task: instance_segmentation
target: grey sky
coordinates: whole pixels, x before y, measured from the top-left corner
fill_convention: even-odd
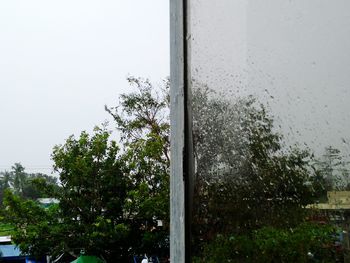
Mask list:
[[[141,0],[116,1],[110,0],[62,0],[58,1],[48,0],[12,0],[0,2],[0,123],[0,170],[7,169],[15,162],[20,162],[30,171],[48,172],[51,165],[50,156],[52,147],[56,144],[63,143],[65,138],[71,134],[78,134],[83,130],[90,131],[95,126],[109,117],[104,110],[104,104],[115,105],[119,93],[129,92],[129,87],[125,79],[129,74],[149,78],[157,83],[169,75],[169,34],[168,1],[160,0],[145,1]]]
[[[192,75],[197,81],[205,83],[214,89],[240,95],[254,94],[271,107],[272,112],[278,119],[277,124],[281,124],[286,139],[291,143],[306,143],[320,154],[326,146],[331,145],[342,149],[345,155],[350,155],[350,54],[349,50],[350,44],[350,1],[346,0],[266,0],[262,1],[250,0],[225,0],[211,1],[193,0],[192,5]]]

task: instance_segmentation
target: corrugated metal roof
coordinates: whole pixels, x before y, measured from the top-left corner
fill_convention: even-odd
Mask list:
[[[58,204],[59,202],[59,200],[55,198],[38,198],[37,201],[42,204]]]

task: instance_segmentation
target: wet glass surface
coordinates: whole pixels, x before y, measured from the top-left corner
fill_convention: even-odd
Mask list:
[[[192,227],[192,241],[195,262],[230,262],[269,262],[273,257],[279,262],[309,262],[301,260],[337,259],[341,260],[346,257],[349,246],[347,228],[350,203],[350,131],[350,51],[350,17],[349,12],[350,2],[343,0],[330,1],[324,0],[269,0],[265,1],[235,0],[206,1],[195,0],[190,2],[189,13],[189,36],[190,60],[189,73],[191,78],[195,169],[195,182]],[[320,239],[316,233],[321,233],[325,239],[317,244],[311,240]]]

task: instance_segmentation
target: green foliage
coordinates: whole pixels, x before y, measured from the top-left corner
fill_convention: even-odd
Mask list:
[[[315,167],[317,168],[318,174],[319,179],[323,182],[324,187],[326,191],[339,190],[347,190],[350,185],[350,177],[349,162],[342,154],[340,150],[331,146],[327,146],[323,155],[320,159],[315,161]]]
[[[5,200],[7,220],[15,226],[14,240],[23,251],[35,255],[51,254],[57,255],[63,252],[78,253],[82,249],[91,255],[102,256],[109,262],[127,262],[132,254],[141,253],[168,254],[169,244],[169,177],[170,171],[169,108],[168,81],[163,92],[156,92],[150,81],[131,77],[128,82],[136,88],[135,92],[122,95],[116,107],[106,107],[107,112],[113,117],[121,138],[120,144],[112,140],[106,127],[95,129],[92,135],[82,132],[78,138],[71,136],[61,145],[55,147],[52,156],[61,184],[59,188],[48,182],[47,178],[36,178],[30,181],[42,195],[57,198],[60,202],[46,210],[33,201],[25,200],[26,190],[20,167],[15,167],[13,173],[14,194],[7,190]],[[306,262],[305,253],[310,252],[328,257],[328,250],[323,250],[321,246],[329,244],[330,230],[317,226],[299,225],[305,217],[304,206],[314,200],[323,185],[317,185],[317,176],[322,176],[317,169],[312,169],[313,158],[310,153],[296,147],[286,148],[283,144],[283,137],[275,130],[273,118],[265,107],[252,97],[243,98],[230,101],[199,87],[193,91],[193,131],[196,165],[196,186],[194,194],[193,228],[195,249],[197,253],[203,252],[205,262],[225,262],[229,259],[238,262],[273,262],[270,257],[280,260],[274,262]],[[1,185],[6,189],[12,184],[7,178],[11,178],[6,173]],[[157,220],[163,221],[163,227],[157,227]]]
[[[127,252],[129,226],[125,215],[124,204],[126,201],[129,181],[127,177],[124,163],[119,156],[119,148],[115,141],[109,140],[110,134],[105,129],[95,128],[94,134],[91,137],[87,132],[82,132],[79,138],[69,137],[64,145],[55,146],[52,157],[55,163],[55,170],[60,174],[61,188],[54,197],[59,198],[60,215],[60,219],[65,228],[64,231],[67,231],[72,238],[65,241],[67,248],[75,250],[84,249],[87,254],[96,255],[103,255],[107,258],[112,257],[123,257]]]
[[[57,206],[52,206],[47,209],[43,208],[39,204],[32,200],[25,200],[12,192],[8,188],[5,192],[4,201],[4,206],[6,209],[4,213],[5,217],[5,221],[9,222],[14,228],[12,232],[12,241],[18,244],[22,252],[27,253],[27,252],[35,256],[41,256],[47,253],[51,253],[55,255],[51,246],[57,237],[55,230],[59,224],[57,214]]]
[[[24,167],[20,164],[19,163],[15,163],[14,166],[12,166],[14,177],[13,183],[14,187],[14,191],[18,194],[23,194],[24,187],[25,181],[25,177]]]
[[[0,236],[10,236],[13,234],[14,226],[13,228],[12,224],[4,223],[0,223]]]
[[[195,155],[197,168],[194,206],[193,225],[196,247],[203,240],[209,240],[218,233],[223,234],[249,232],[264,226],[285,227],[292,227],[303,221],[305,217],[304,205],[312,202],[314,194],[314,189],[308,185],[315,171],[311,169],[312,156],[309,152],[296,147],[286,148],[283,144],[283,137],[275,131],[273,117],[268,112],[264,105],[260,104],[252,97],[232,99],[228,100],[209,90],[201,87],[194,90],[194,99],[193,106]]]
[[[168,93],[169,83],[167,80],[161,93],[157,92],[149,80],[129,76],[128,81],[131,86],[136,87],[137,92],[127,94],[123,94],[120,96],[120,100],[117,107],[105,107],[106,111],[112,115],[116,123],[118,131],[121,131],[122,141],[125,143],[135,142],[150,135],[157,135],[167,142],[169,135],[169,97]]]
[[[169,218],[169,172],[170,162],[169,153],[170,149],[169,132],[169,98],[168,93],[169,83],[165,81],[165,89],[157,92],[148,80],[132,78],[127,79],[131,85],[135,87],[137,91],[120,97],[119,107],[105,109],[114,117],[118,129],[121,133],[124,153],[122,157],[129,172],[130,188],[127,193],[128,197],[128,201],[126,204],[126,210],[129,211],[129,216],[138,221],[137,227],[134,231],[138,232],[141,236],[139,244],[139,253],[146,253],[168,254]],[[162,228],[157,227],[157,220],[162,220],[164,227]]]
[[[304,223],[292,229],[282,229],[270,227],[265,227],[254,231],[250,234],[232,235],[225,236],[219,235],[211,242],[206,245],[202,257],[193,259],[195,263],[204,262],[260,262],[264,263],[285,262],[298,262],[302,263],[311,262],[333,262],[337,259],[340,259],[340,255],[336,253],[335,240],[336,229],[328,225],[320,225],[313,223]]]
[[[106,109],[114,118],[122,138],[120,146],[110,138],[110,132],[104,127],[95,129],[92,135],[82,132],[78,138],[71,136],[62,145],[58,145],[54,148],[52,156],[55,171],[59,174],[60,188],[55,188],[40,177],[32,182],[43,193],[59,200],[59,204],[47,209],[41,207],[33,201],[24,200],[18,192],[14,193],[8,192],[5,199],[6,219],[15,225],[14,240],[24,252],[34,255],[57,255],[66,252],[78,254],[82,249],[89,255],[101,256],[109,262],[128,262],[132,254],[147,253],[168,254],[169,218],[169,137],[168,102],[167,96],[162,97],[154,92],[148,81],[130,78],[129,81],[137,86],[138,92],[121,96],[119,107]],[[164,227],[157,227],[157,220],[163,220]]]
[[[24,167],[19,163],[15,163],[12,167],[11,171],[0,172],[0,202],[2,203],[3,194],[6,189],[10,189],[16,194],[26,199],[31,199],[33,200],[42,197],[47,197],[46,193],[44,193],[42,188],[39,187],[40,184],[45,184],[51,187],[52,191],[58,188],[57,182],[57,178],[40,173],[27,173]]]
[[[109,133],[104,129],[96,128],[92,137],[83,131],[79,138],[69,137],[64,145],[55,146],[52,157],[55,163],[55,169],[60,175],[61,185],[59,189],[54,189],[44,181],[37,178],[36,184],[48,193],[51,189],[51,197],[59,199],[59,204],[51,206],[47,209],[42,207],[36,202],[24,199],[10,191],[6,192],[4,202],[6,208],[5,219],[16,227],[13,238],[14,242],[19,245],[22,251],[34,255],[58,255],[64,252],[70,252],[78,254],[81,249],[92,255],[103,255],[107,257],[122,258],[127,254],[127,250],[131,244],[129,240],[130,224],[125,218],[126,212],[123,208],[127,196],[128,180],[124,170],[125,166],[122,160],[118,157],[119,149],[116,142],[109,140]]]

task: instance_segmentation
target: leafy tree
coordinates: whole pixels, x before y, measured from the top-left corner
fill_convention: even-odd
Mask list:
[[[206,244],[201,258],[195,258],[194,262],[251,262],[268,262],[272,263],[277,262],[341,262],[343,259],[341,251],[337,251],[336,243],[336,236],[340,231],[334,227],[327,225],[321,225],[313,223],[303,223],[294,228],[289,229],[285,229],[270,227],[264,227],[252,232],[248,234],[218,235],[213,242]]]
[[[196,184],[193,227],[197,245],[202,240],[209,240],[217,234],[249,232],[262,226],[291,227],[303,221],[305,214],[304,206],[312,201],[313,195],[312,187],[308,186],[314,172],[311,168],[312,158],[311,154],[296,147],[288,148],[283,145],[283,137],[275,131],[273,119],[264,106],[253,97],[239,98],[228,98],[203,87],[198,87],[193,92],[194,137],[196,161]]]
[[[139,244],[140,252],[144,252],[162,254],[167,254],[168,247],[169,223],[169,168],[170,164],[169,153],[170,148],[169,135],[169,97],[168,93],[169,83],[170,82],[166,81],[163,89],[157,92],[149,81],[144,79],[130,77],[128,80],[130,84],[136,88],[136,92],[128,94],[121,95],[118,107],[110,108],[106,107],[106,109],[113,117],[116,123],[116,127],[121,133],[122,142],[124,146],[124,150],[123,159],[129,171],[129,178],[131,182],[131,187],[127,194],[130,201],[127,206],[134,221],[139,221],[135,225],[140,229],[139,225],[142,225],[141,241]],[[156,227],[158,220],[161,220],[164,226],[163,228]]]
[[[60,227],[57,206],[54,205],[46,209],[33,200],[26,200],[19,196],[13,193],[10,189],[6,189],[4,197],[4,204],[5,210],[3,214],[5,221],[9,222],[14,227],[11,235],[13,242],[19,246],[22,252],[31,254],[32,255],[40,257],[46,254],[55,255],[55,248],[54,243],[59,240],[67,239],[68,236],[62,235],[57,231]]]
[[[5,204],[8,208],[7,215],[8,219],[16,224],[16,234],[14,240],[20,247],[22,251],[35,255],[41,255],[45,254],[56,255],[65,252],[72,252],[78,254],[81,249],[85,250],[87,254],[101,255],[108,259],[110,258],[119,259],[126,256],[130,243],[127,238],[130,230],[124,209],[128,180],[125,174],[123,161],[118,157],[119,148],[115,142],[109,140],[109,132],[104,129],[96,128],[93,135],[89,136],[86,132],[82,132],[79,138],[69,137],[64,145],[55,146],[52,157],[55,163],[55,169],[60,175],[61,187],[56,191],[52,192],[50,196],[59,199],[59,205],[53,209],[45,210],[32,201],[21,200],[18,196],[8,193],[5,199]],[[46,245],[41,244],[39,240],[46,240]]]
[[[24,185],[25,185],[26,176],[24,170],[26,169],[19,163],[15,163],[13,167],[12,165],[12,172],[14,177],[13,182],[14,191],[18,194],[23,194]]]
[[[150,81],[131,77],[128,82],[137,88],[135,92],[121,96],[117,107],[105,107],[114,119],[121,138],[120,145],[110,139],[110,133],[104,128],[97,128],[91,136],[84,131],[78,139],[72,136],[62,145],[55,147],[52,157],[62,185],[60,189],[54,189],[42,181],[36,184],[44,191],[61,201],[58,205],[47,211],[40,208],[34,208],[34,220],[30,219],[33,202],[25,201],[10,193],[5,197],[8,219],[16,218],[16,241],[25,252],[37,254],[48,253],[53,255],[66,251],[78,253],[83,248],[86,253],[104,257],[108,261],[126,262],[130,253],[168,253],[169,217],[169,98],[167,90],[169,83],[165,82],[165,90],[157,93]],[[314,198],[312,180],[315,172],[311,168],[312,158],[310,154],[295,147],[290,149],[284,147],[282,136],[275,131],[273,119],[265,107],[252,97],[231,100],[225,99],[207,89],[198,88],[193,91],[194,131],[196,178],[194,221],[195,242],[213,239],[219,234],[248,234],[265,226],[282,227],[294,227],[304,219],[303,207]],[[40,236],[47,239],[47,244],[39,247]],[[163,227],[158,227],[159,220],[163,221]]]
[[[125,212],[123,208],[126,201],[127,187],[128,182],[125,174],[123,161],[118,156],[119,148],[115,141],[109,141],[109,133],[105,130],[97,128],[92,138],[84,131],[78,140],[71,136],[64,145],[55,147],[52,157],[55,163],[55,169],[60,175],[60,179],[62,186],[60,191],[54,196],[60,200],[60,217],[67,231],[72,238],[66,241],[66,247],[70,249],[84,249],[87,254],[97,255],[101,255],[107,258],[121,258],[125,257],[128,242],[127,237],[130,229],[125,219]]]
[[[48,197],[38,186],[43,183],[51,185],[52,188],[58,187],[57,178],[55,177],[40,173],[27,173],[24,167],[19,163],[15,163],[11,171],[0,172],[0,198],[1,204],[5,189],[10,189],[16,194],[21,196],[26,199],[36,199],[42,197]],[[50,193],[47,195],[50,196]]]
[[[349,162],[348,163],[342,155],[340,150],[331,146],[326,147],[323,155],[320,159],[315,161],[315,166],[316,166],[320,176],[324,182],[324,188],[329,191],[332,190],[344,190],[348,187],[349,183],[349,170],[348,166]]]
[[[11,187],[11,182],[12,180],[11,173],[7,171],[3,171],[5,172],[0,172],[1,179],[0,182],[0,200],[2,204],[2,202],[5,189],[7,189]]]
[[[11,187],[12,177],[10,172],[6,171],[2,172],[0,172],[1,176],[1,182],[0,180],[1,185],[1,189],[6,189]]]
[[[52,197],[52,193],[55,191],[58,191],[60,187],[58,183],[57,178],[53,176],[49,176],[45,174],[39,173],[33,173],[27,174],[26,172],[26,177],[22,195],[24,199],[30,199],[35,200],[39,198],[50,197]],[[45,185],[45,188],[42,188],[41,185]],[[46,190],[50,189],[50,191]]]
[[[31,219],[30,211],[36,203],[24,200],[10,192],[6,195],[5,204],[8,208],[6,213],[9,221],[16,222],[16,229],[15,241],[23,251],[35,255],[46,254],[57,255],[65,251],[77,254],[82,249],[88,254],[101,256],[109,262],[125,262],[130,260],[129,256],[136,253],[168,254],[169,188],[169,141],[168,98],[154,93],[148,81],[136,79],[128,79],[139,88],[135,93],[121,96],[120,108],[106,108],[116,121],[117,127],[121,132],[121,151],[115,141],[110,139],[110,133],[104,128],[96,128],[92,136],[83,131],[79,138],[69,137],[64,144],[55,147],[52,156],[55,164],[54,168],[60,177],[61,187],[55,190],[44,182],[38,182],[39,187],[60,201],[58,205],[47,211],[39,207],[34,208],[35,217]],[[40,237],[47,240],[45,246],[39,244]],[[163,223],[163,227],[157,226],[160,219]]]

